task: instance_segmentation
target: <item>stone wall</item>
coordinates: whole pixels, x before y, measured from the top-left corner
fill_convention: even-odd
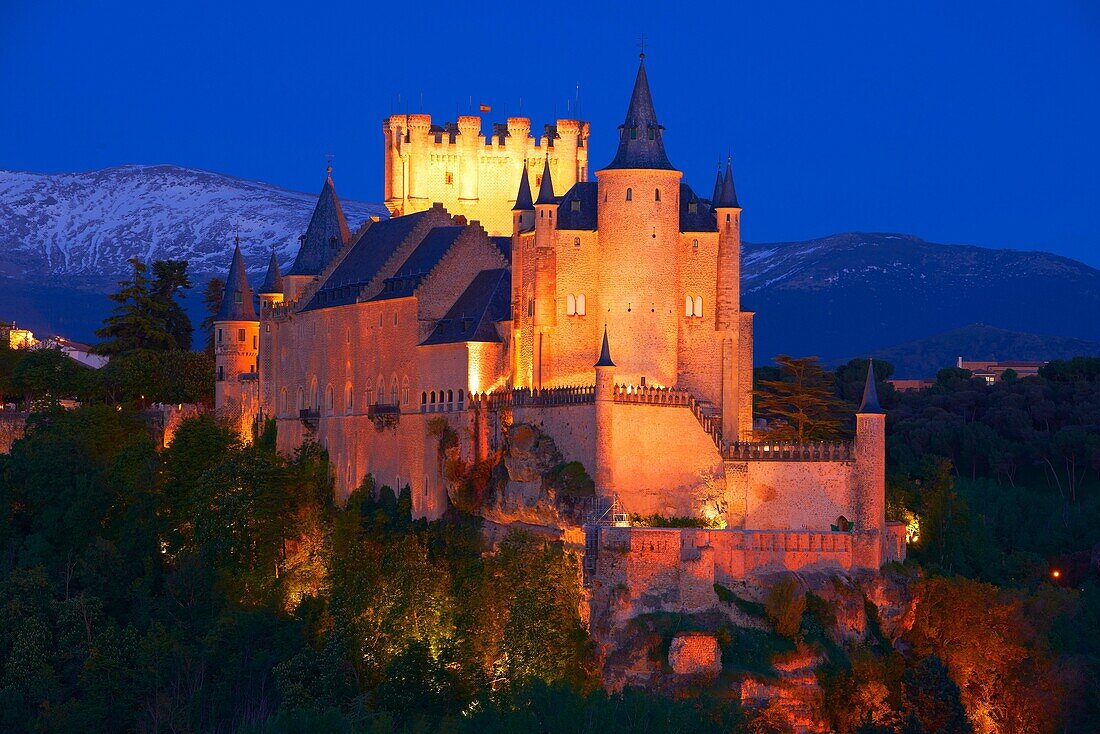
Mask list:
[[[23,437],[28,413],[4,410],[0,407],[0,455],[9,453],[14,442]]]
[[[841,516],[854,522],[852,503],[854,461],[750,461],[727,463],[727,473],[732,499],[730,517],[734,524],[742,524],[735,520],[742,515],[744,527],[764,529],[828,529]]]

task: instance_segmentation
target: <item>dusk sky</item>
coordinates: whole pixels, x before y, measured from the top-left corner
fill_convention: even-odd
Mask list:
[[[530,116],[536,132],[555,117],[574,116],[578,84],[582,118],[592,121],[591,170],[610,162],[636,70],[639,35],[644,34],[647,67],[670,158],[699,193],[709,195],[717,162],[731,149],[747,241],[798,240],[849,230],[907,232],[933,241],[1048,250],[1100,265],[1100,2],[754,3],[604,3],[256,2],[0,2],[0,168],[46,172],[76,171],[133,163],[170,163],[220,172],[311,192],[321,189],[326,152],[333,152],[336,185],[342,197],[379,202],[382,197],[382,117],[393,111],[424,111],[443,122],[480,103],[493,106],[484,127],[509,115]]]

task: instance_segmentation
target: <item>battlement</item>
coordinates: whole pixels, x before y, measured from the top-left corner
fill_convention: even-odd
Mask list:
[[[521,148],[533,164],[545,155],[539,151],[554,150],[557,141],[572,137],[569,143],[586,149],[590,126],[587,121],[565,118],[544,125],[542,136],[531,136],[532,124],[529,117],[508,117],[505,122],[490,123],[491,134],[483,134],[483,118],[477,115],[458,116],[457,122],[447,121],[441,124],[433,124],[431,114],[394,114],[383,119],[382,125],[388,146],[399,147],[426,143],[436,146],[467,146],[473,143],[484,147]]]
[[[732,442],[724,447],[723,458],[733,461],[851,461],[855,459],[851,443],[845,442],[808,442],[763,441],[759,442]]]

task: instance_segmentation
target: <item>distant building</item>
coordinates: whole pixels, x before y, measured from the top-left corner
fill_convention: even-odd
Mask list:
[[[103,355],[95,354],[91,346],[70,340],[63,337],[51,337],[43,342],[42,346],[46,348],[53,348],[58,349],[74,360],[90,368],[99,369],[106,365],[109,361],[109,357]]]
[[[6,343],[9,348],[14,349],[31,349],[37,347],[39,343],[30,330],[17,328],[16,323],[14,322],[0,324],[0,342]]]
[[[887,380],[894,388],[897,391],[905,392],[923,389],[931,387],[935,384],[934,378],[921,378],[919,379],[893,379]]]
[[[1040,368],[1046,365],[1047,361],[969,361],[960,356],[957,360],[956,367],[970,371],[974,377],[983,378],[988,384],[992,384],[997,380],[1002,378],[1005,372],[1012,369],[1018,378],[1037,376]]]

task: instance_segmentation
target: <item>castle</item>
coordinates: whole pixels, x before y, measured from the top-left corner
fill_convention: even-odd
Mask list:
[[[384,121],[386,202],[394,215],[350,232],[329,172],[294,263],[284,275],[273,253],[265,280],[254,296],[237,246],[216,321],[217,410],[245,431],[273,418],[279,451],[290,451],[311,437],[328,449],[339,495],[346,496],[369,473],[380,483],[410,488],[415,515],[436,519],[450,506],[439,432],[442,421],[458,436],[458,453],[470,464],[499,457],[511,426],[526,424],[551,437],[566,461],[580,462],[594,480],[597,502],[586,542],[586,568],[598,572],[605,564],[638,564],[633,576],[672,565],[711,595],[710,583],[770,568],[873,569],[904,556],[904,527],[886,523],[884,508],[884,420],[870,372],[853,442],[793,444],[756,440],[753,435],[752,368],[753,315],[740,302],[740,209],[729,163],[708,197],[698,196],[667,157],[642,58],[613,160],[587,180],[588,122],[560,119],[536,145],[527,119],[511,118],[484,139],[476,116],[435,127],[427,115],[391,116]],[[627,513],[703,518],[712,529],[658,530],[610,521]]]

